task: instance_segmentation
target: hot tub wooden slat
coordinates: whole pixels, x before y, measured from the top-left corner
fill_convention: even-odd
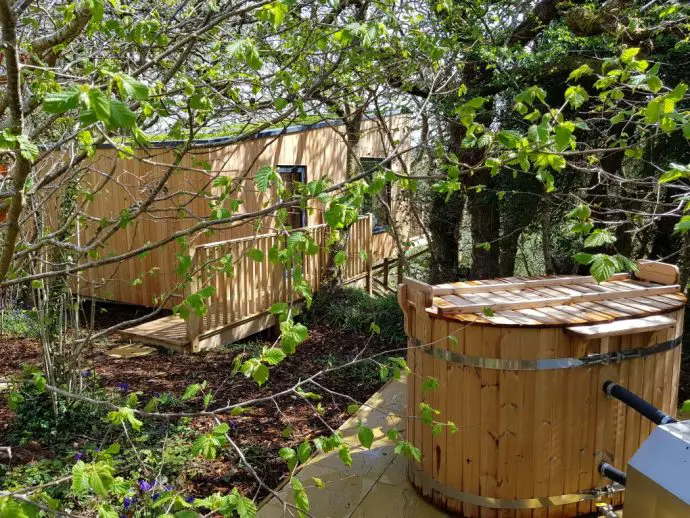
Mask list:
[[[633,334],[644,332],[654,331],[676,325],[675,319],[662,315],[656,315],[643,318],[620,320],[609,323],[587,326],[575,326],[565,328],[569,333],[577,335],[587,339],[593,339],[610,336]]]

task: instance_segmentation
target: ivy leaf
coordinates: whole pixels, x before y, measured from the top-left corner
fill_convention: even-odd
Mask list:
[[[248,251],[247,254],[249,258],[256,262],[263,262],[264,258],[264,254],[262,250],[254,248]]]

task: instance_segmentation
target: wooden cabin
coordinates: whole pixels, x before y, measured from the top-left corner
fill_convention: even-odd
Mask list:
[[[123,228],[111,236],[91,261],[131,252],[131,259],[82,271],[74,280],[75,291],[84,296],[110,301],[153,307],[173,308],[198,286],[182,286],[176,270],[179,255],[191,255],[195,261],[213,262],[229,252],[237,262],[232,278],[219,275],[215,282],[216,292],[209,314],[199,321],[186,324],[171,316],[175,329],[166,335],[162,330],[171,322],[160,322],[152,339],[130,334],[143,340],[184,349],[192,340],[240,322],[245,323],[263,315],[273,302],[284,300],[290,289],[283,285],[285,276],[266,260],[258,263],[245,256],[249,249],[258,249],[266,254],[278,236],[273,217],[221,226],[205,232],[196,232],[184,240],[172,239],[165,245],[143,253],[136,252],[148,244],[171,238],[178,232],[213,218],[213,210],[239,203],[239,214],[264,208],[272,196],[256,189],[254,176],[264,165],[275,168],[286,186],[326,178],[331,186],[346,180],[347,146],[344,139],[344,127],[338,120],[264,131],[249,138],[222,138],[197,141],[176,165],[162,192],[142,216],[127,224],[126,211],[142,203],[175,163],[177,142],[161,142],[150,148],[135,150],[136,158],[123,158],[115,148],[99,148],[90,160],[84,183],[93,193],[85,207],[88,217],[80,220],[79,239],[83,245],[98,234],[99,221],[121,219]],[[390,231],[390,221],[379,200],[372,200],[361,219],[350,231],[346,280],[356,282],[371,274],[371,265],[398,253]],[[384,161],[392,152],[391,140],[407,140],[407,118],[401,114],[387,118],[385,131],[380,121],[372,119],[363,122],[359,158],[365,167],[381,163],[394,170],[402,168],[399,159]],[[302,229],[325,241],[322,203],[313,200],[307,207],[290,209],[287,223],[294,229]],[[405,207],[396,191],[390,189],[383,194],[404,240],[409,237],[409,218],[404,215]],[[317,289],[319,273],[327,258],[321,256],[304,266],[313,287]],[[229,177],[232,193],[219,207],[218,198],[224,187],[218,185],[218,177]],[[224,337],[223,341],[239,338],[245,332]],[[256,331],[262,324],[246,331]]]

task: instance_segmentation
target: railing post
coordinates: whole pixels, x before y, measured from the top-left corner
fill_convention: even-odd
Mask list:
[[[367,275],[366,279],[367,291],[370,296],[373,294],[373,223],[373,217],[372,213],[369,213],[366,221],[365,230],[367,261]]]
[[[194,311],[191,311],[186,321],[187,327],[187,338],[191,345],[191,352],[198,352],[199,348],[199,338],[202,330],[203,322],[203,317],[198,316]],[[199,290],[199,278],[200,272],[197,272],[199,261],[197,250],[197,247],[191,247],[190,252],[191,262],[190,269],[192,273],[192,279],[189,286],[187,295],[195,293]]]
[[[384,286],[388,287],[389,283],[389,258],[385,256],[383,264],[383,282]]]

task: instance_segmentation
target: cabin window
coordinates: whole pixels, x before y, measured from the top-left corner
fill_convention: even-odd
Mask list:
[[[287,192],[291,195],[294,191],[295,182],[306,183],[306,166],[300,165],[277,165],[277,171],[280,175]],[[295,229],[307,226],[307,215],[305,210],[298,206],[293,206],[288,208],[288,215],[286,224]]]
[[[373,217],[373,223],[372,231],[374,234],[384,232],[388,227],[390,223],[386,206],[391,207],[392,194],[390,184],[386,184],[386,186],[376,195],[367,196],[362,204],[361,213],[364,214],[371,213]],[[382,158],[359,158],[365,172],[369,171],[373,177],[375,171],[383,169],[390,169],[390,162]]]

